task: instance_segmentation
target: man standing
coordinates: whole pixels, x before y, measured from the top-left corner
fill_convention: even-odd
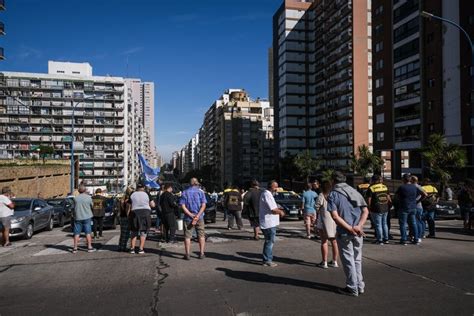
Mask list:
[[[237,223],[238,230],[241,230],[243,226],[242,219],[242,196],[239,191],[237,187],[233,185],[230,191],[226,193],[224,201],[224,206],[227,210],[228,214],[228,229],[231,230],[234,225],[234,218]]]
[[[204,216],[207,201],[204,192],[199,187],[199,182],[195,177],[190,180],[191,187],[183,192],[179,202],[180,206],[184,213],[185,256],[184,257],[185,260],[190,260],[190,248],[193,228],[196,230],[199,238],[199,243],[200,253],[199,258],[204,260],[205,256],[204,252],[205,250],[205,239]]]
[[[418,228],[416,224],[416,216],[417,198],[419,195],[422,200],[426,196],[425,192],[410,182],[411,180],[411,174],[403,174],[403,183],[396,192],[397,199],[399,204],[398,214],[401,237],[400,242],[401,245],[407,245],[407,222],[409,223],[413,236],[415,236],[414,244],[420,244],[416,238],[418,235]]]
[[[368,211],[366,203],[362,195],[346,183],[346,176],[337,171],[333,173],[332,179],[334,184],[333,190],[328,197],[328,210],[337,225],[336,233],[336,237],[339,248],[341,260],[346,277],[346,287],[339,290],[339,293],[351,296],[357,296],[364,293],[365,289],[362,272],[362,258],[363,236],[364,236],[363,227],[366,221],[368,215]]]
[[[161,195],[160,200],[160,205],[162,221],[164,227],[163,230],[163,235],[166,242],[176,243],[176,230],[177,226],[176,221],[176,217],[177,205],[175,197],[172,193],[173,189],[170,183],[164,186],[164,191]]]
[[[254,239],[259,241],[259,230],[260,232],[259,225],[260,225],[259,220],[259,211],[260,197],[262,193],[259,187],[260,183],[256,180],[251,181],[251,187],[244,197],[244,207],[245,213],[249,220],[250,224],[254,231]]]
[[[382,183],[382,178],[378,175],[374,175],[372,178],[372,185],[368,189],[366,194],[368,207],[370,211],[370,215],[375,226],[376,244],[382,245],[389,243],[389,232],[387,222],[387,216],[391,206],[392,201],[391,200],[388,188]]]
[[[151,202],[149,194],[145,190],[145,186],[140,182],[137,186],[137,190],[132,194],[130,198],[131,206],[130,221],[131,227],[131,246],[130,253],[135,255],[136,251],[135,249],[137,238],[139,236],[140,241],[138,254],[144,254],[144,247],[145,243],[149,230],[151,226],[151,208],[156,206],[153,200]]]
[[[75,202],[74,217],[74,227],[73,231],[74,239],[74,244],[73,248],[72,253],[77,253],[78,248],[78,244],[81,232],[84,232],[86,235],[87,244],[88,248],[88,252],[94,252],[97,250],[92,247],[91,228],[91,222],[93,215],[92,209],[93,205],[93,201],[87,191],[86,186],[80,185],[78,189],[79,194],[74,198]]]
[[[103,237],[103,222],[105,214],[105,202],[106,198],[102,195],[102,191],[99,187],[97,190],[96,188],[95,194],[92,198],[93,204],[93,210],[92,208],[93,216],[93,236],[94,240]],[[99,236],[97,236],[97,230],[99,230]]]
[[[303,192],[302,197],[302,206],[306,229],[306,234],[308,239],[311,239],[311,225],[312,227],[316,218],[316,211],[315,206],[318,195],[315,191],[312,190],[312,184],[308,182],[307,186],[307,190]]]
[[[11,189],[8,187],[2,187],[2,193],[0,196],[0,222],[2,226],[3,246],[6,247],[11,245],[9,238],[9,232],[11,225],[11,218],[14,213],[14,203],[10,199],[12,195]]]
[[[422,190],[426,192],[427,196],[422,200],[422,204],[429,230],[429,234],[426,238],[435,238],[435,216],[436,206],[439,200],[439,196],[437,188],[433,185],[430,179],[426,178],[424,181],[424,185],[422,186]],[[419,235],[422,236],[422,234]]]
[[[259,206],[259,214],[260,228],[261,228],[265,238],[263,249],[263,266],[275,267],[278,265],[273,262],[273,247],[275,240],[277,226],[280,224],[280,217],[284,217],[285,213],[282,209],[279,209],[273,195],[278,189],[278,183],[274,180],[269,182],[268,189],[261,194]]]

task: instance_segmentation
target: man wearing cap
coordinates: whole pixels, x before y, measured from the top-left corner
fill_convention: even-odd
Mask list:
[[[106,199],[102,194],[102,190],[100,188],[96,189],[95,194],[92,198],[93,204],[92,213],[93,211],[93,238],[95,239],[102,238],[103,236],[103,224],[105,213],[105,207],[106,207],[105,203]],[[97,231],[99,231],[99,236],[97,235]]]
[[[376,239],[375,243],[381,245],[389,243],[389,232],[387,222],[387,216],[391,206],[392,201],[391,200],[388,188],[382,183],[382,179],[380,175],[374,175],[372,178],[372,184],[368,189],[366,193],[366,197],[368,206],[372,220],[374,224]]]
[[[11,201],[12,193],[9,187],[2,187],[2,193],[0,196],[0,222],[2,226],[3,246],[6,247],[11,245],[9,238],[9,232],[11,225],[11,218],[14,212],[14,203]]]
[[[367,205],[362,195],[347,184],[345,175],[337,171],[333,173],[332,179],[334,186],[333,190],[328,197],[328,210],[337,225],[336,233],[336,237],[339,248],[341,260],[346,278],[346,287],[339,290],[340,294],[352,296],[357,296],[364,293],[365,289],[362,272],[362,257],[363,235],[364,237],[363,227],[367,219],[368,213]]]

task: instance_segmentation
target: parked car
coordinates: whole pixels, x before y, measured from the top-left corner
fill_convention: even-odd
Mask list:
[[[285,212],[285,218],[290,219],[303,219],[303,215],[301,209],[301,199],[299,195],[291,191],[279,190],[274,196],[276,202]]]
[[[435,219],[460,219],[461,217],[460,208],[456,201],[439,200],[436,206]]]
[[[207,200],[206,207],[205,211],[204,218],[205,223],[216,223],[216,210],[217,206],[215,201],[212,199],[210,195],[206,193],[205,195]]]
[[[15,203],[14,213],[12,217],[11,223],[10,236],[15,237],[22,237],[29,240],[33,235],[36,232],[43,229],[50,231],[54,228],[54,208],[42,199],[19,198],[12,201]]]
[[[67,223],[72,222],[73,212],[75,203],[73,198],[67,197],[68,198],[63,198],[47,199],[46,201],[49,205],[53,206],[54,212],[54,224],[60,226],[58,227],[62,227]]]

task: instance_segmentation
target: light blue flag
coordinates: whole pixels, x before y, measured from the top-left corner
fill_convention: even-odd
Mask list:
[[[146,180],[144,181],[152,181],[154,182],[159,176],[160,172],[160,168],[152,168],[145,159],[142,154],[138,153],[137,152],[140,163],[142,172],[142,174]]]

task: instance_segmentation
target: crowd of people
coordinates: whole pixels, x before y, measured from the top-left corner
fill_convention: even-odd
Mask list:
[[[355,189],[347,184],[345,174],[334,171],[331,180],[309,183],[301,196],[301,208],[304,218],[306,238],[312,239],[312,231],[316,232],[321,244],[321,261],[317,266],[324,269],[337,268],[341,262],[346,278],[346,286],[339,291],[343,294],[357,296],[364,293],[365,287],[362,272],[362,250],[365,236],[364,227],[366,220],[370,220],[374,233],[374,244],[387,245],[393,238],[390,233],[391,213],[392,206],[396,209],[399,223],[401,245],[420,244],[424,238],[436,238],[435,213],[440,192],[428,178],[420,185],[417,177],[407,174],[403,175],[402,183],[392,196],[380,175],[375,175]],[[204,259],[206,239],[204,214],[208,200],[197,179],[192,178],[188,189],[184,190],[179,197],[173,194],[173,186],[166,184],[156,197],[152,197],[143,184],[138,183],[134,191],[129,188],[116,204],[120,225],[119,251],[135,254],[144,254],[146,240],[152,226],[151,209],[157,209],[162,232],[162,238],[164,242],[176,243],[177,220],[183,220],[184,250],[184,260],[191,260],[191,240],[195,237],[199,244],[199,259]],[[260,241],[260,233],[263,233],[262,265],[269,267],[278,266],[273,260],[273,249],[278,226],[285,213],[274,199],[280,185],[275,181],[270,181],[266,189],[261,188],[258,180],[253,180],[247,192],[242,192],[235,185],[224,191],[222,203],[229,230],[236,224],[238,230],[243,228],[243,218],[248,219],[253,230],[253,238]],[[78,189],[79,193],[75,198],[74,220],[72,226],[74,243],[71,253],[77,253],[81,233],[85,233],[88,252],[94,252],[92,240],[102,238],[103,220],[106,204],[99,188],[92,197],[82,185]],[[2,226],[3,246],[10,246],[8,231],[14,208],[13,194],[8,187],[4,187],[0,196],[0,219]],[[466,180],[457,197],[461,210],[464,229],[472,229],[472,209],[474,205],[474,183]],[[332,249],[332,260],[328,261],[330,244]],[[218,197],[215,191],[210,197],[216,201]],[[428,226],[428,235],[424,234]]]

